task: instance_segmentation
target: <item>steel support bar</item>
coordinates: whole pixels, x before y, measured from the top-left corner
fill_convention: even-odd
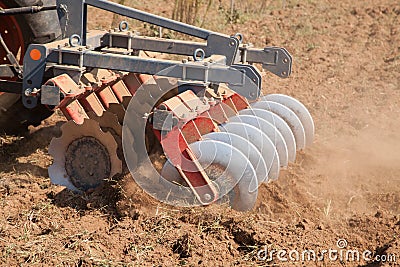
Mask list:
[[[125,33],[111,33],[104,36],[104,40],[106,44],[112,43],[113,47],[137,50],[142,50],[165,53],[192,56],[195,50],[200,48],[205,51],[207,56],[214,54],[214,51],[210,51],[206,43],[157,38],[137,36],[130,36]],[[262,64],[264,69],[280,77],[285,78],[289,76],[291,72],[292,58],[286,49],[278,47],[267,47],[263,49],[248,48],[242,45],[239,49],[239,54],[236,58],[236,63],[240,62],[253,64],[256,63]],[[131,38],[130,43],[127,38]],[[112,42],[109,41],[111,37]]]
[[[55,10],[57,9],[57,6],[55,5],[51,6],[33,6],[14,8],[4,9],[0,9],[0,16],[12,15],[29,14],[37,13],[42,11]]]
[[[98,68],[129,72],[172,77],[184,80],[190,80],[217,83],[226,83],[230,85],[233,90],[250,99],[255,99],[260,95],[261,81],[254,72],[254,67],[245,65],[237,66],[237,65],[230,67],[222,64],[198,62],[191,62],[183,63],[169,60],[153,59],[114,54],[106,54],[95,51],[89,51],[83,54],[82,67]]]
[[[158,59],[134,57],[130,56],[114,54],[105,54],[95,51],[89,51],[83,55],[83,67],[89,67],[125,71],[144,74],[165,76],[179,78],[186,80],[195,80],[199,81],[220,83],[221,82],[229,82],[233,84],[243,85],[244,81],[244,74],[226,65],[212,64],[205,66],[203,62],[193,62],[183,63],[176,61]]]
[[[111,36],[112,40],[112,45],[113,47],[129,49],[137,50],[141,50],[171,54],[184,55],[192,56],[195,50],[199,48],[203,49],[205,51],[207,48],[207,44],[198,42],[193,42],[178,40],[139,36],[135,35],[130,37],[126,34],[122,33],[111,33],[104,36],[105,43],[108,44]],[[132,38],[131,39],[131,45],[132,46],[128,47],[128,38]]]
[[[263,69],[267,70],[278,76],[282,78],[287,78],[291,74],[292,58],[288,51],[286,49],[278,47],[267,47],[263,49],[259,49],[249,48],[248,49],[241,47],[240,49],[242,62],[246,63],[246,62],[251,64],[258,63],[262,64]]]
[[[236,37],[231,37],[227,35],[214,32],[187,24],[158,16],[129,7],[114,3],[110,1],[102,0],[57,0],[57,4],[59,7],[62,14],[60,16],[60,25],[65,28],[64,33],[67,37],[77,33],[82,39],[81,45],[86,45],[87,6],[95,7],[141,21],[179,32],[192,36],[207,40],[207,46],[206,57],[213,55],[211,54],[224,55],[227,60],[226,65],[233,65],[239,46],[239,39]]]

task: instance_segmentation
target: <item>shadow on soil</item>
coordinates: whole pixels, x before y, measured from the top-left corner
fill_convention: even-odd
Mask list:
[[[99,211],[105,215],[110,218],[116,218],[120,217],[118,212],[117,205],[118,200],[119,202],[120,196],[119,192],[111,182],[106,182],[106,183],[93,191],[80,194],[79,193],[75,193],[67,189],[64,189],[58,193],[55,194],[51,192],[52,193],[46,194],[48,198],[52,199],[52,203],[59,207],[69,207],[75,209],[78,213],[83,214],[88,211],[93,210]]]
[[[9,135],[1,136],[0,151],[0,168],[2,172],[16,172],[14,173],[28,172],[32,174],[32,175],[47,176],[47,168],[40,166],[41,160],[34,159],[30,159],[30,156],[38,150],[44,150],[49,144],[52,138],[61,135],[60,128],[62,122],[60,122],[55,125],[41,128],[33,132],[25,131],[22,132],[18,135]],[[27,157],[24,163],[18,159]]]
[[[52,138],[61,136],[60,126],[65,122],[59,122],[54,125],[40,128],[32,131],[22,131],[17,135],[7,135],[1,136],[0,151],[0,172],[7,173],[14,173],[16,174],[27,173],[37,177],[48,177],[48,173],[47,166],[51,163],[51,159],[46,156],[48,146]],[[110,181],[96,189],[86,193],[80,194],[75,193],[65,188],[61,192],[55,193],[53,189],[46,194],[48,198],[52,200],[53,204],[60,207],[70,207],[81,213],[91,210],[99,210],[104,214],[114,218],[118,216],[116,206],[119,196],[115,181]],[[45,151],[43,157],[31,156],[39,150]],[[20,181],[28,183],[32,182],[25,179],[19,179]]]

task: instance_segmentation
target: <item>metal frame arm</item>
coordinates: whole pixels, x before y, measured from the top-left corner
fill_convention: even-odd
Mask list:
[[[112,54],[93,51],[86,51],[80,56],[73,58],[71,56],[69,64],[78,65],[82,67],[95,68],[99,68],[145,74],[172,77],[185,80],[191,80],[216,83],[226,83],[230,85],[231,89],[250,99],[255,99],[260,95],[261,79],[257,71],[253,66],[247,65],[235,65],[229,66],[217,63],[201,62],[188,62],[184,63],[176,61],[136,57],[127,55]],[[49,57],[47,62],[58,63],[57,57]]]
[[[215,54],[214,51],[210,51],[208,46],[204,43],[187,41],[158,38],[146,37],[127,34],[125,31],[121,33],[108,33],[103,36],[104,43],[109,44],[114,47],[137,50],[144,50],[165,53],[192,56],[194,51],[199,48],[204,50],[207,57]],[[292,58],[286,49],[279,47],[265,47],[264,49],[252,48],[248,48],[247,45],[241,45],[234,63],[252,64],[257,63],[262,64],[264,69],[282,78],[287,78],[291,73]]]

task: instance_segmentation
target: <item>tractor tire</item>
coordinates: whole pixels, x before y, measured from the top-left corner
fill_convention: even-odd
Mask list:
[[[15,26],[10,29],[3,29],[4,32],[1,32],[2,28],[0,26],[0,32],[11,50],[22,65],[24,54],[29,44],[36,43],[47,43],[55,40],[61,38],[61,28],[58,22],[58,15],[56,10],[40,12],[35,14],[20,15],[4,17],[4,26],[8,19]],[[0,93],[0,134],[19,134],[27,130],[28,125],[37,126],[46,118],[53,113],[42,105],[32,109],[28,109],[23,106],[20,96],[7,93]],[[0,8],[12,8],[36,5],[42,5],[46,6],[55,4],[56,0],[0,0]],[[0,64],[8,63],[5,58],[3,49],[0,47]],[[18,80],[16,78],[11,80]]]

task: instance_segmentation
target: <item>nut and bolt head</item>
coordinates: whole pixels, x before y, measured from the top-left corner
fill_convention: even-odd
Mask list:
[[[27,88],[24,93],[26,97],[27,96],[31,96],[33,90],[31,88]]]
[[[211,199],[211,195],[207,193],[203,195],[203,196],[206,201],[210,201]]]
[[[189,61],[186,59],[182,59],[182,63],[187,63]]]

